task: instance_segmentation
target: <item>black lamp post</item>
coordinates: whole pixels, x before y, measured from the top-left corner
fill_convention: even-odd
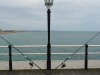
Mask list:
[[[47,19],[48,23],[48,38],[47,51],[47,70],[51,70],[51,50],[50,37],[50,13],[51,13],[50,9],[53,4],[53,0],[44,0],[45,2],[45,4],[47,8],[47,17],[48,21]]]

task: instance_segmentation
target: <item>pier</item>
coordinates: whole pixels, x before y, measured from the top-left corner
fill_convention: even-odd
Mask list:
[[[39,47],[39,48],[43,47],[41,48],[45,47],[46,49],[46,45],[28,45],[14,46],[14,47],[10,45],[8,46],[0,46],[0,48],[7,48],[9,51],[9,53],[1,53],[0,56],[9,56],[9,60],[7,61],[0,61],[0,75],[100,75],[100,60],[89,60],[88,57],[89,54],[100,54],[100,52],[88,52],[88,47],[100,47],[100,45],[87,45],[89,46],[83,45],[51,45],[51,47],[62,47],[60,48],[67,47],[82,47],[84,48],[84,52],[77,52],[79,51],[75,52],[71,53],[72,52],[66,53],[51,53],[51,55],[55,55],[54,54],[58,55],[62,54],[63,55],[69,55],[67,54],[73,55],[73,53],[77,55],[82,55],[80,54],[84,55],[84,60],[67,60],[65,61],[67,62],[62,62],[66,60],[52,60],[51,61],[51,70],[48,71],[47,69],[47,65],[46,60],[32,60],[28,59],[31,61],[26,60],[28,61],[13,61],[12,59],[12,55],[23,55],[21,56],[28,55],[46,55],[46,53],[19,53],[21,52],[17,53],[13,53],[12,50],[15,46],[16,50],[18,48],[31,48],[29,47],[35,48]],[[30,61],[34,63],[30,65],[30,63],[29,65]],[[68,59],[72,57],[70,56],[69,56]],[[25,58],[29,58],[27,57],[25,56]]]

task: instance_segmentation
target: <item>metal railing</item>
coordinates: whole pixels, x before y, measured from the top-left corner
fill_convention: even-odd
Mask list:
[[[88,52],[88,48],[91,47],[100,47],[100,45],[89,45],[85,44],[87,45],[51,45],[51,47],[58,47],[56,48],[62,47],[60,48],[67,47],[82,47],[83,46],[85,50],[85,52],[84,53],[82,52],[78,52],[74,54],[83,54],[85,55],[85,61],[84,65],[85,63],[84,68],[87,69],[88,69],[88,54],[100,54],[100,52]],[[13,46],[9,45],[10,46],[0,46],[0,48],[8,48],[9,49],[9,53],[4,53],[0,54],[1,55],[9,55],[9,70],[12,70],[12,55],[18,55],[21,53],[12,53],[12,50]],[[19,48],[45,48],[48,46],[46,45],[21,45],[19,46],[14,46],[14,47]],[[30,54],[35,55],[45,55],[48,53],[24,53],[22,54],[32,55]],[[66,54],[72,54],[74,53],[68,52],[70,53],[50,53],[53,55],[54,54],[58,55],[63,54],[61,55]]]

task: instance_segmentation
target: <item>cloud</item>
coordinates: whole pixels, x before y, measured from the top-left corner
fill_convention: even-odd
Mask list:
[[[99,20],[100,18],[100,0],[54,0],[54,4],[52,8],[51,9],[51,24],[52,30],[89,30],[93,30],[94,27],[94,30],[99,30],[100,24]],[[46,8],[44,4],[44,0],[0,0],[0,27],[12,28],[13,29],[33,29],[38,30],[36,29],[42,30],[46,30],[47,26],[47,17]],[[7,27],[5,26],[6,24],[7,26]],[[3,26],[4,24],[4,27]]]
[[[55,20],[57,23],[53,25],[56,25],[57,27],[58,23],[60,27],[56,29],[60,29],[62,28],[64,30],[69,30],[69,28],[73,29],[74,30],[84,30],[88,28],[88,30],[94,30],[99,29],[95,27],[100,27],[99,25],[100,23],[99,21],[100,17],[100,13],[99,15],[100,11],[99,9],[100,7],[100,1],[98,0],[93,1],[95,0],[68,0],[64,1],[64,0],[60,2],[60,0],[56,5],[58,6],[53,9],[54,13],[53,11],[54,14],[53,17],[54,15],[53,20]],[[59,9],[56,9],[57,8]],[[55,10],[57,11],[54,11]]]
[[[5,6],[12,7],[16,8],[14,7],[30,7],[39,5],[41,2],[40,0],[1,0],[0,2],[0,6]]]

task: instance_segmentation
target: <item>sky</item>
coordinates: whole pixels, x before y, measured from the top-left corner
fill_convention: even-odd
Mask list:
[[[51,8],[51,30],[69,31],[100,31],[100,0],[54,0],[54,3],[52,7]],[[44,0],[0,0],[0,29],[7,30],[47,30],[47,8],[44,3]]]

